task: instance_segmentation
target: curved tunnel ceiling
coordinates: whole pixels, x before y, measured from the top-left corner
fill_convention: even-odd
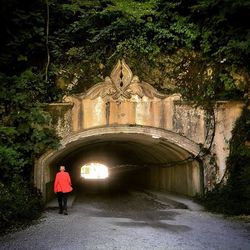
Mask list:
[[[51,162],[52,165],[56,165],[65,162],[71,162],[81,158],[85,161],[98,161],[106,163],[114,167],[119,165],[126,164],[161,164],[185,159],[193,154],[180,147],[170,142],[163,138],[154,138],[150,135],[134,134],[117,134],[108,134],[92,136],[74,141],[68,144],[57,154],[53,158]]]

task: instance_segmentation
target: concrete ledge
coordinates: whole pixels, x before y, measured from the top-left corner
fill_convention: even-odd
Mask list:
[[[191,199],[187,197],[175,194],[170,193],[166,191],[160,191],[144,190],[145,193],[152,196],[158,200],[164,203],[165,201],[167,204],[171,204],[181,209],[188,209],[192,211],[204,211],[204,208],[200,205],[196,203]]]

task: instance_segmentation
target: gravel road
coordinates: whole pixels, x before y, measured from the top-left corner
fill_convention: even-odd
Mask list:
[[[165,205],[154,200],[149,195],[138,192],[123,192],[123,193],[95,195],[91,194],[79,196],[70,210],[68,216],[58,214],[56,210],[49,210],[45,212],[39,223],[31,226],[21,231],[0,238],[0,249],[33,249],[45,250],[50,249],[66,250],[73,249],[101,249],[105,250],[114,249],[126,249],[130,250],[151,249],[183,249],[187,250],[220,249],[230,250],[241,249],[250,250],[250,244],[249,229],[246,224],[225,219],[221,216],[201,211],[193,211],[186,209],[178,209],[169,204]]]

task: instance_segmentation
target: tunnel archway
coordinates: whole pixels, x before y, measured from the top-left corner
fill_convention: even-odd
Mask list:
[[[121,177],[124,172],[129,173],[128,179],[134,183],[142,186],[145,188],[153,188],[160,189],[192,196],[202,192],[203,186],[202,170],[198,161],[196,160],[182,164],[174,164],[170,167],[164,167],[164,164],[171,162],[178,162],[198,154],[200,149],[198,145],[190,140],[174,132],[152,127],[138,126],[109,126],[105,127],[94,128],[70,135],[62,140],[60,149],[45,153],[37,162],[35,168],[35,184],[42,192],[45,198],[49,199],[53,191],[52,187],[54,178],[59,165],[66,165],[72,176],[73,182],[76,185],[81,182],[80,169],[85,162],[96,161],[106,164],[111,169],[111,178]]]

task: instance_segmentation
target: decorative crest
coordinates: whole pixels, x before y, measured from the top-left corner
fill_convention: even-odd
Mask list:
[[[157,97],[160,98],[164,98],[165,96],[157,91],[154,87],[149,84],[145,82],[141,82],[138,77],[139,76],[134,75],[129,67],[125,62],[123,58],[122,60],[118,60],[118,62],[112,71],[110,77],[106,77],[104,81],[97,84],[90,88],[82,97],[91,99],[95,99],[99,96],[103,98],[106,97],[115,100],[130,99],[133,95],[137,95],[142,98],[144,96],[151,98]]]

